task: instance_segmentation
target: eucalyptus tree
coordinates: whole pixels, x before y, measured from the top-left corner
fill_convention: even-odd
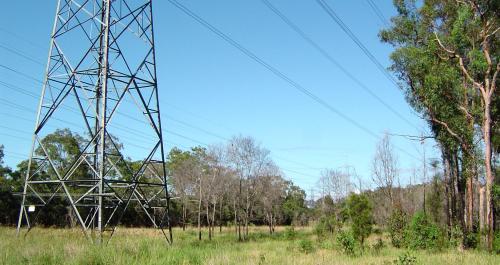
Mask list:
[[[233,137],[229,142],[227,147],[228,159],[233,170],[238,174],[239,180],[237,221],[238,225],[238,239],[241,240],[248,236],[248,228],[255,200],[255,186],[259,177],[262,173],[264,168],[272,162],[269,151],[261,146],[254,138],[239,136],[237,137]],[[241,231],[242,221],[244,226],[244,237],[242,237]]]
[[[494,224],[491,191],[494,180],[494,174],[492,168],[492,122],[498,118],[491,116],[494,112],[492,103],[497,101],[496,86],[500,69],[498,48],[499,40],[499,1],[477,0],[456,1],[452,0],[427,0],[417,4],[415,0],[394,0],[398,15],[392,19],[391,29],[381,31],[381,39],[397,47],[391,56],[393,62],[392,69],[398,76],[409,103],[427,119],[442,148],[445,162],[452,164],[449,168],[457,168],[461,165],[464,170],[463,178],[467,180],[468,200],[467,207],[468,217],[472,216],[472,180],[477,173],[475,167],[479,159],[475,156],[478,148],[474,142],[475,127],[479,127],[484,149],[483,165],[486,176],[486,191],[488,230],[488,248],[492,246]],[[457,193],[459,208],[463,209],[460,184],[464,181],[458,178],[456,171],[453,190]],[[470,218],[468,226],[472,226]],[[458,219],[463,219],[460,213]]]

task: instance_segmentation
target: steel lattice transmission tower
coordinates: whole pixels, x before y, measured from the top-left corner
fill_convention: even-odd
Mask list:
[[[56,200],[66,200],[72,220],[80,225],[87,238],[100,242],[112,236],[129,206],[141,210],[142,217],[161,230],[168,242],[173,242],[169,218],[169,201],[163,141],[158,98],[152,11],[152,0],[59,0],[52,33],[45,78],[37,114],[32,147],[25,182],[17,230],[18,234],[25,224],[31,230],[41,212],[50,210],[46,207]],[[79,141],[80,148],[77,155],[70,156],[68,150],[56,150],[43,137],[54,132],[53,128],[61,127],[60,122],[83,135]],[[141,158],[133,162],[124,154],[128,146],[137,146],[133,153]],[[124,132],[136,131],[135,140]]]

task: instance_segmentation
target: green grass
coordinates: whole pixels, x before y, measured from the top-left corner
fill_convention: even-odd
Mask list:
[[[196,230],[190,229],[184,232],[179,229],[174,229],[174,244],[169,247],[156,229],[139,229],[119,228],[109,245],[103,246],[93,245],[83,237],[82,232],[76,229],[35,228],[24,238],[15,238],[15,228],[0,227],[0,264],[127,264],[265,264],[391,264],[398,256],[403,254],[406,250],[392,248],[386,239],[386,246],[377,253],[367,248],[362,255],[352,257],[342,254],[333,241],[327,240],[319,242],[312,232],[310,228],[296,228],[296,234],[293,238],[287,237],[284,228],[278,228],[276,235],[270,236],[265,227],[253,227],[248,242],[237,242],[233,229],[225,227],[222,233],[217,232],[213,240],[209,242],[205,231],[204,240],[198,242]],[[500,264],[500,256],[481,251],[461,251],[449,249],[441,252],[415,251],[410,253],[417,257],[417,264]],[[378,237],[374,236],[366,243],[369,247]]]

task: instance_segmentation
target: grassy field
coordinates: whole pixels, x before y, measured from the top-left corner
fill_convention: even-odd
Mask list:
[[[248,242],[237,242],[233,230],[229,228],[225,228],[222,233],[216,232],[215,238],[211,241],[207,239],[198,242],[195,230],[182,231],[178,229],[174,230],[174,245],[168,246],[156,229],[136,229],[120,228],[110,244],[106,246],[98,246],[90,244],[82,235],[81,230],[36,228],[25,238],[16,238],[14,228],[0,227],[0,264],[10,264],[150,264],[286,264],[390,264],[406,251],[388,247],[389,243],[385,238],[386,246],[378,254],[367,247],[362,256],[350,257],[341,252],[333,241],[328,240],[319,242],[309,228],[296,228],[297,235],[293,238],[287,238],[284,228],[279,228],[277,233],[273,236],[268,235],[265,227],[253,227]],[[480,251],[468,251],[446,250],[439,252],[415,251],[410,253],[417,258],[417,264],[474,264],[478,265],[495,264],[500,264],[500,255],[493,255]],[[312,241],[312,249],[305,250],[303,246],[304,241]],[[368,245],[372,244],[380,236],[374,235],[369,240]]]

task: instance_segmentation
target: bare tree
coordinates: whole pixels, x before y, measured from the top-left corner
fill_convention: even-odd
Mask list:
[[[238,137],[233,137],[228,144],[228,158],[231,165],[237,173],[239,177],[238,206],[239,211],[237,215],[238,229],[238,239],[242,241],[241,230],[242,221],[244,223],[245,237],[248,236],[248,226],[252,211],[255,189],[256,179],[261,173],[264,166],[271,162],[269,155],[269,151],[256,142],[253,138],[240,136]]]
[[[391,206],[394,206],[394,196],[393,191],[394,183],[398,178],[398,160],[395,153],[391,142],[388,133],[385,133],[383,137],[376,147],[376,149],[372,164],[372,178],[375,184],[382,189],[384,193],[390,201]]]
[[[278,167],[273,164],[269,164],[264,170],[263,174],[259,177],[257,185],[257,190],[259,193],[259,203],[262,207],[264,218],[269,227],[269,233],[273,234],[275,230],[275,227],[280,210],[280,205],[285,198],[286,194],[286,181],[282,178]]]

